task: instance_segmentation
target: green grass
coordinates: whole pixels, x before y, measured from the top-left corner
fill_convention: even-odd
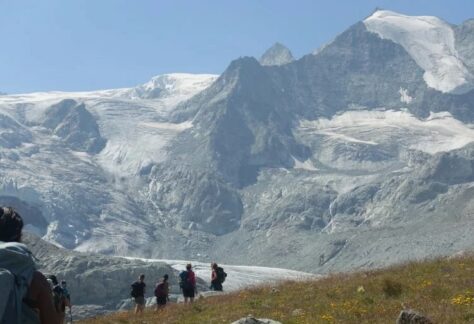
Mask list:
[[[273,286],[261,286],[222,296],[200,299],[192,305],[172,304],[158,314],[148,309],[139,319],[129,312],[123,312],[81,322],[91,324],[114,323],[229,323],[251,314],[256,317],[270,318],[286,323],[394,323],[402,308],[412,308],[427,316],[436,323],[474,323],[474,256],[465,256],[453,259],[440,259],[422,262],[415,262],[379,270],[345,274],[335,274],[324,279],[302,282],[286,282]]]

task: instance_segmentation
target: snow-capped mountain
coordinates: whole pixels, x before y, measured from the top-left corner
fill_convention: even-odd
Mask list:
[[[86,224],[95,224],[100,228],[100,218],[115,217],[131,224],[124,233],[120,230],[114,233],[114,226],[122,227],[123,223],[110,222],[110,234],[126,238],[124,242],[120,239],[110,248],[120,250],[122,243],[137,241],[131,233],[146,231],[147,226],[129,221],[138,209],[134,200],[124,188],[131,182],[140,181],[140,173],[163,159],[166,153],[163,148],[180,132],[192,126],[191,121],[179,124],[169,123],[167,115],[180,102],[199,92],[212,83],[217,76],[210,75],[172,74],[157,77],[146,84],[134,88],[75,93],[53,92],[3,96],[0,100],[0,108],[3,124],[0,136],[2,172],[1,178],[3,202],[18,205],[17,198],[33,215],[32,230],[68,248],[78,248],[85,237],[89,236],[94,228]],[[138,94],[149,97],[154,93],[155,99],[141,99]],[[149,241],[149,237],[143,236],[143,241]]]
[[[52,241],[71,249],[150,258],[212,260],[232,264],[252,264],[319,272],[379,266],[410,259],[451,253],[470,248],[474,240],[470,234],[474,226],[474,107],[472,40],[474,36],[472,19],[456,27],[434,17],[411,17],[388,11],[377,12],[352,26],[318,51],[296,60],[264,64],[251,57],[237,58],[220,76],[174,74],[157,77],[148,83],[134,88],[76,93],[43,93],[0,96],[0,202],[16,205],[25,216],[29,229]]]

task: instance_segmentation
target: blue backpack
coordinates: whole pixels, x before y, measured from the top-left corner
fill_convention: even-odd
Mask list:
[[[2,292],[0,295],[0,324],[14,324],[39,323],[39,318],[35,312],[28,306],[23,301],[28,291],[36,266],[34,257],[25,245],[17,242],[0,242],[0,287],[2,287]]]
[[[179,285],[181,289],[189,289],[191,285],[188,280],[188,271],[182,271],[179,275],[180,280],[179,281]]]

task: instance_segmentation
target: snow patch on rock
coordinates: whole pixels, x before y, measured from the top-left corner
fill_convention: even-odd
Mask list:
[[[455,47],[455,35],[452,27],[447,23],[436,17],[428,16],[408,16],[389,11],[382,10],[374,12],[376,13],[364,20],[364,24],[369,31],[377,34],[383,39],[388,39],[402,46],[424,71],[424,79],[428,86],[445,93],[464,93],[469,91],[474,88],[473,77],[459,57]]]
[[[408,90],[403,88],[400,88],[399,91],[400,96],[400,100],[402,103],[409,104],[412,102],[413,98],[408,94]]]
[[[294,157],[292,157],[294,161],[294,169],[301,169],[309,171],[316,171],[318,170],[314,165],[310,159],[304,160],[306,161],[301,161],[297,159]]]

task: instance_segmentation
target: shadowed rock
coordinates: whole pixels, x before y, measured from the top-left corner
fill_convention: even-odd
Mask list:
[[[396,324],[431,324],[433,323],[430,319],[425,316],[420,314],[417,312],[413,310],[403,310],[397,319]]]
[[[251,316],[248,316],[232,323],[233,324],[281,324],[281,322],[276,321],[269,319],[258,319]]]

